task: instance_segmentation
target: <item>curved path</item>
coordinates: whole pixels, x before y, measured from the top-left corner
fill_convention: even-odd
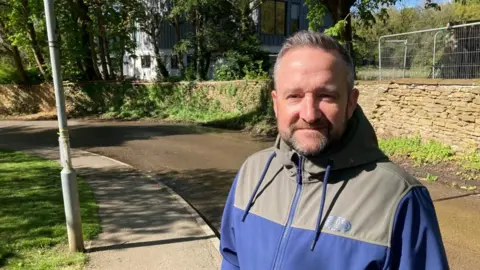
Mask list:
[[[69,121],[72,147],[104,155],[124,162],[142,171],[156,176],[191,203],[207,220],[215,228],[219,227],[223,207],[228,191],[238,169],[247,156],[258,150],[271,146],[273,142],[256,140],[237,132],[182,125],[147,122],[113,122]],[[434,199],[450,263],[452,269],[478,269],[480,263],[480,195],[468,194],[439,185],[426,183]],[[56,121],[23,122],[0,122],[0,142],[12,142],[38,146],[57,146]]]

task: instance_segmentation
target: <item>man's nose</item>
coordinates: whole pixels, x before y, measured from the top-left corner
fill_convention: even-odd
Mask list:
[[[320,117],[321,119],[321,112],[319,108],[318,104],[315,100],[315,98],[309,95],[305,96],[302,105],[300,116],[304,121],[308,123],[312,123],[316,122]]]

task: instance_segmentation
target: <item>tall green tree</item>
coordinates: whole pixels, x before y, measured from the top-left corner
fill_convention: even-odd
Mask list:
[[[324,25],[325,16],[330,15],[334,24],[332,28],[327,31],[328,34],[338,37],[353,54],[353,50],[351,49],[352,41],[352,16],[351,11],[353,7],[359,16],[364,22],[371,23],[375,21],[374,13],[379,10],[379,14],[385,14],[387,6],[395,4],[398,0],[360,0],[362,1],[350,0],[341,1],[335,0],[306,0],[305,3],[309,10],[307,16],[309,23],[309,28],[312,30],[317,30]]]
[[[195,77],[200,80],[206,79],[212,58],[238,46],[245,38],[241,38],[248,36],[255,27],[249,16],[256,7],[255,2],[261,3],[261,1],[243,0],[175,0],[171,12],[171,16],[178,16],[184,18],[186,22],[192,25],[193,31],[188,34],[186,38],[178,43],[176,49],[185,52],[189,50],[193,51],[193,64],[191,67],[195,72]]]
[[[29,82],[29,80],[25,70],[19,48],[11,43],[9,37],[12,33],[8,30],[5,23],[4,18],[0,17],[0,50],[5,52],[12,57],[17,72],[20,79],[20,83],[24,83],[25,84]]]
[[[8,15],[8,20],[6,24],[9,29],[12,29],[13,34],[10,37],[12,44],[17,46],[27,54],[32,53],[35,62],[38,69],[45,79],[48,77],[47,72],[47,67],[44,56],[44,48],[46,47],[46,43],[41,41],[44,37],[43,32],[45,29],[43,21],[43,6],[41,2],[32,0],[10,0],[9,3],[10,7],[10,11]],[[40,40],[37,36],[40,31]],[[35,25],[37,25],[37,30]]]

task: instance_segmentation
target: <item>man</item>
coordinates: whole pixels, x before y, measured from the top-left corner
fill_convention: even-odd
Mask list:
[[[353,63],[347,52],[332,39],[319,33],[303,31],[288,39],[279,53],[274,71],[275,89],[272,94],[279,135],[273,147],[254,154],[247,159],[236,176],[226,203],[221,228],[221,253],[223,257],[222,269],[449,269],[433,204],[427,189],[411,176],[391,162],[378,147],[376,136],[372,127],[357,104],[359,93],[354,87]]]

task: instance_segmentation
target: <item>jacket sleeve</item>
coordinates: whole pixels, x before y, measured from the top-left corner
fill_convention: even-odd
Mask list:
[[[394,221],[392,240],[390,264],[387,269],[399,269],[403,270],[412,269],[435,269],[440,270],[449,268],[447,259],[436,214],[433,203],[428,191],[425,187],[415,187],[410,190],[399,203]]]
[[[227,199],[222,218],[221,226],[220,239],[220,252],[222,256],[222,262],[221,269],[224,270],[236,269],[240,269],[237,254],[237,249],[235,243],[234,212],[233,214],[234,206],[234,200],[236,187],[238,176],[237,174],[231,188]]]

